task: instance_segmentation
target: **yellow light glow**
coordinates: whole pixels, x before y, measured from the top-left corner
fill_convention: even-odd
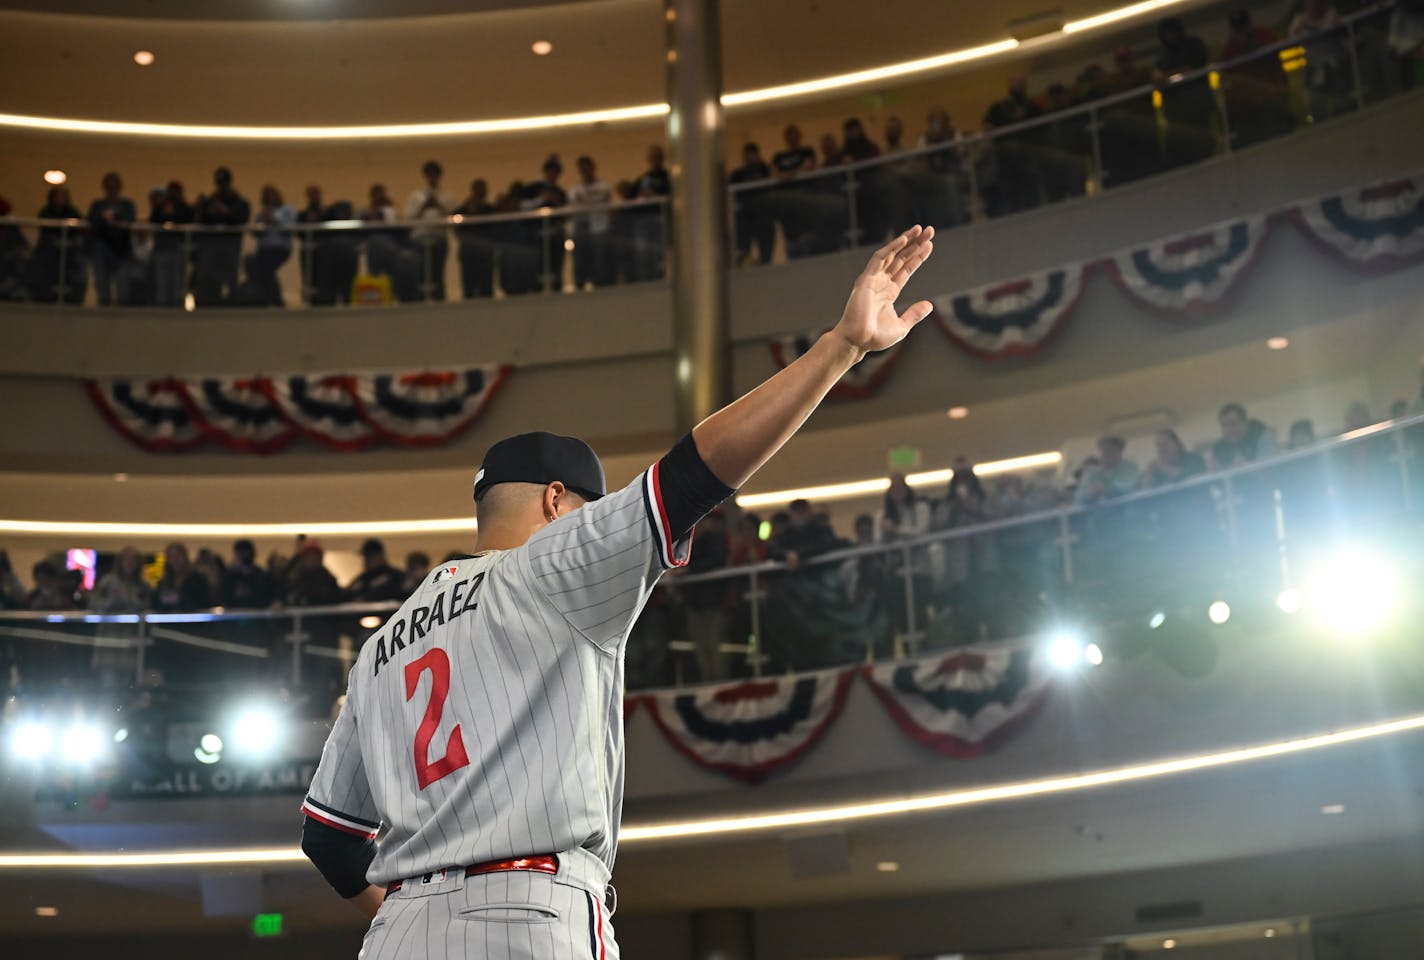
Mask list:
[[[553,52],[553,44],[547,40],[536,40],[531,45],[531,49],[534,54],[538,56],[546,56]]]
[[[731,817],[624,827],[620,835],[625,843],[742,833],[829,823],[840,823],[972,806],[1030,797],[1081,792],[1103,787],[1261,761],[1424,730],[1424,714],[1327,733],[1206,754],[1169,759],[1064,776],[923,795],[832,806],[803,808]],[[0,870],[55,868],[77,869],[299,863],[306,859],[298,847],[227,850],[188,850],[142,853],[34,853],[0,854]]]
[[[967,418],[969,411],[967,407],[963,406],[950,407],[947,414],[950,419],[963,419]]]
[[[1142,0],[1144,1],[1116,8],[1097,15],[1065,23],[1062,29],[1064,33],[1068,34],[1095,29],[1127,19],[1153,13],[1186,2],[1186,0]]]
[[[55,535],[152,538],[261,537],[295,536],[299,534],[314,536],[351,536],[462,532],[473,532],[478,525],[472,517],[414,520],[299,523],[150,523],[62,521],[35,521],[0,519],[0,533],[39,535]]]
[[[745,509],[786,504],[795,499],[806,499],[814,501],[829,501],[880,494],[889,489],[890,479],[887,477],[737,496],[737,504]],[[981,477],[1022,470],[1043,468],[1061,463],[1063,458],[1061,452],[1054,451],[977,464],[974,471]],[[953,476],[952,468],[907,474],[906,482],[915,487],[947,483]]]
[[[722,100],[723,107],[732,108],[833,91],[940,69],[1009,52],[1017,48],[1019,44],[1017,40],[1009,38],[977,46],[928,57],[840,74],[826,76],[804,81],[724,94]]]
[[[43,175],[44,182],[53,185],[62,185],[67,182],[67,175],[65,171],[58,169],[51,169],[45,171]]]
[[[146,67],[152,65],[155,61],[155,56],[151,51],[145,50],[139,50],[134,53],[133,59],[136,64],[142,67]]]
[[[234,126],[175,124],[80,119],[9,114],[0,114],[0,126],[51,131],[153,137],[176,137],[202,139],[293,140],[382,139],[506,133],[661,118],[669,111],[666,104],[658,103],[572,113],[476,120],[406,124],[335,126]]]

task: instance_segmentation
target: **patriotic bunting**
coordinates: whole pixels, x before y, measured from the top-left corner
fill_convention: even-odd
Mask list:
[[[940,328],[956,343],[968,352],[983,359],[996,360],[1033,354],[1056,332],[1076,304],[1082,289],[1084,264],[1073,265],[979,288],[966,293],[933,299],[933,314]]]
[[[185,383],[183,393],[196,420],[211,438],[234,450],[264,454],[276,453],[283,449],[297,436],[297,432],[288,420],[282,416],[269,397],[265,379],[246,377],[212,377]]]
[[[181,452],[191,449],[206,439],[206,433],[192,414],[182,382],[172,379],[157,380],[90,380],[85,382],[86,390],[103,417],[117,430],[137,445],[152,452]]]
[[[719,771],[749,784],[759,784],[767,775],[794,762],[818,741],[842,708],[855,669],[844,669],[753,681],[691,691],[658,691],[642,698],[656,724],[675,748],[698,764]]]
[[[279,453],[300,435],[339,450],[360,450],[379,443],[427,447],[452,441],[480,416],[511,370],[507,364],[460,370],[404,373],[286,375],[266,377],[207,377],[190,379],[86,381],[86,389],[103,417],[136,444],[149,451],[180,452],[209,441],[240,451],[261,454]]]
[[[1024,722],[1041,703],[1048,688],[1047,673],[1030,647],[1023,646],[975,647],[910,663],[898,662],[866,667],[864,675],[878,699],[907,735],[942,754],[959,758],[973,757],[989,750]]]
[[[874,395],[881,387],[892,370],[906,343],[902,341],[886,350],[868,354],[838,381],[828,394],[830,398],[862,400]],[[769,343],[773,358],[779,368],[783,368],[806,352],[825,331],[812,330],[773,338]]]
[[[1253,217],[1158,241],[1114,255],[1109,262],[1110,271],[1124,291],[1152,308],[1192,314],[1221,300],[1253,259],[1266,233],[1266,218]]]
[[[1409,264],[1424,255],[1424,196],[1416,179],[1404,178],[1368,186],[1353,192],[1319,198],[1299,204],[1294,211],[1297,223],[1323,249],[1352,266],[1369,270],[1386,270]]]

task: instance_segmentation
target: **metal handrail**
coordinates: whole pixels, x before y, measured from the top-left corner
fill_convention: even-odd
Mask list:
[[[661,208],[669,202],[667,197],[633,199],[603,204],[568,204],[558,207],[543,207],[528,211],[474,215],[455,214],[447,217],[415,220],[375,221],[351,219],[273,225],[253,221],[240,225],[211,225],[191,223],[153,223],[146,219],[137,219],[126,225],[131,231],[158,234],[216,235],[276,232],[282,234],[312,234],[326,232],[375,232],[424,228],[461,228],[511,222],[574,219],[602,213],[615,213],[644,208]],[[81,232],[90,230],[90,222],[84,218],[67,218],[57,219],[15,216],[0,216],[0,225],[66,229]]]

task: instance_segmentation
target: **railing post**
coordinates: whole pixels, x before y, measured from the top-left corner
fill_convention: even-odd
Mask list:
[[[301,657],[302,653],[302,642],[307,638],[302,629],[302,619],[300,611],[296,610],[292,614],[292,630],[286,637],[292,644],[292,664],[291,681],[294,689],[301,687],[303,670]]]
[[[69,258],[69,228],[66,220],[59,228],[59,249],[58,282],[56,292],[56,308],[63,308],[67,298],[67,262]]]
[[[145,667],[146,647],[148,642],[147,631],[148,623],[146,614],[140,614],[138,619],[136,637],[137,641],[135,661],[135,684],[142,684]]]
[[[547,294],[553,292],[554,285],[552,275],[552,268],[549,254],[550,250],[549,245],[551,234],[549,217],[545,215],[540,219],[539,235],[540,239],[539,243],[541,263],[541,285],[543,292]]]
[[[763,661],[761,639],[761,622],[760,593],[757,574],[754,570],[749,573],[749,591],[751,634],[749,638],[749,645],[753,648],[754,656],[752,657],[753,675],[757,677],[761,676],[761,665]]]
[[[980,222],[985,219],[984,209],[978,181],[977,158],[975,150],[971,147],[960,152],[961,163],[966,175],[968,198],[968,207],[967,211],[970,222]]]
[[[1235,495],[1231,477],[1229,474],[1223,478],[1223,495],[1229,548],[1234,559],[1237,555],[1238,547],[1238,528]]]
[[[189,296],[193,294],[191,279],[193,268],[193,251],[192,247],[194,234],[192,229],[186,228],[182,230],[182,265],[181,269],[182,283],[182,292],[178,309],[187,309]]]
[[[1353,18],[1345,20],[1350,68],[1356,109],[1363,109],[1365,103],[1363,85],[1360,69]]]
[[[855,177],[855,168],[848,168],[845,172],[845,180],[844,191],[848,208],[846,238],[848,247],[853,249],[859,245],[859,231],[857,200],[857,194],[859,187]]]
[[[1058,517],[1059,532],[1058,539],[1062,560],[1063,581],[1066,586],[1071,586],[1075,580],[1072,546],[1073,538],[1068,513],[1060,510]]]
[[[302,304],[308,306],[312,305],[313,295],[315,288],[313,269],[314,255],[313,247],[318,228],[314,225],[308,225],[301,233],[301,289],[299,300]]]
[[[902,548],[902,572],[905,582],[906,622],[906,631],[905,640],[909,648],[909,653],[914,653],[918,646],[918,631],[914,587],[914,571],[912,565],[911,548],[907,545]]]
[[[1217,77],[1216,85],[1212,87],[1213,101],[1221,121],[1221,127],[1223,148],[1222,152],[1227,155],[1232,154],[1232,137],[1228,106],[1228,100],[1223,85],[1224,81],[1219,71],[1212,70],[1207,77]]]
[[[1413,513],[1413,497],[1411,487],[1411,478],[1409,466],[1409,448],[1405,438],[1405,431],[1397,426],[1393,429],[1397,465],[1400,477],[1402,502],[1405,512]]]
[[[1283,500],[1280,489],[1276,487],[1273,491],[1273,500],[1274,518],[1280,568],[1282,588],[1291,586],[1291,577],[1285,516],[1283,506]]]
[[[1104,184],[1104,177],[1103,158],[1100,134],[1100,121],[1098,115],[1097,108],[1093,107],[1088,112],[1088,127],[1090,134],[1090,143],[1093,166],[1093,189],[1084,192],[1090,194],[1102,191]]]

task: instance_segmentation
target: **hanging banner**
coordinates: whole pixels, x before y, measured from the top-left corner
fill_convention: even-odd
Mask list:
[[[881,387],[890,374],[907,341],[903,340],[886,350],[868,354],[841,377],[829,393],[829,397],[839,399],[862,400],[874,395]],[[806,352],[825,331],[812,330],[773,338],[769,343],[773,358],[779,368],[783,368]]]
[[[792,763],[814,745],[841,711],[854,669],[844,669],[750,681],[728,686],[704,688],[688,692],[674,690],[651,693],[642,698],[655,723],[675,748],[697,763],[752,785],[759,783],[768,775]]]
[[[1395,269],[1424,257],[1424,195],[1416,178],[1402,178],[1335,195],[1322,197],[1298,204],[1294,210],[1296,221],[1308,236],[1330,254],[1352,266],[1370,271]]]
[[[86,390],[105,420],[136,444],[150,451],[182,452],[209,441],[243,452],[274,455],[301,435],[340,450],[361,450],[378,443],[426,447],[451,442],[478,419],[513,368],[507,364],[454,370],[395,373],[199,377],[190,379],[84,381]]]
[[[1085,264],[1076,264],[978,288],[966,293],[932,299],[934,318],[945,334],[964,350],[982,359],[997,360],[1034,355],[1048,339],[1056,333],[1076,304],[1082,290]]]
[[[361,414],[368,425],[384,440],[406,446],[432,446],[446,443],[463,432],[479,417],[510,371],[510,365],[493,366],[453,371],[365,374],[354,377],[352,383]]]
[[[183,383],[173,379],[154,380],[85,380],[86,391],[103,417],[117,430],[138,446],[152,452],[182,452],[193,448],[206,439],[205,431],[194,417],[187,402]]]
[[[283,416],[271,399],[267,379],[258,377],[210,377],[184,382],[184,396],[195,418],[210,437],[234,450],[264,454],[280,453],[297,435],[297,431]]]
[[[1225,296],[1253,260],[1267,232],[1267,218],[1258,216],[1160,240],[1145,246],[1117,253],[1108,261],[1110,270],[1121,288],[1130,295],[1153,308],[1192,314],[1217,303]]]
[[[950,654],[910,662],[887,663],[862,668],[866,679],[878,699],[907,735],[946,756],[968,758],[987,752],[1012,733],[1039,707],[1048,688],[1048,673],[1029,646],[963,648]]]

